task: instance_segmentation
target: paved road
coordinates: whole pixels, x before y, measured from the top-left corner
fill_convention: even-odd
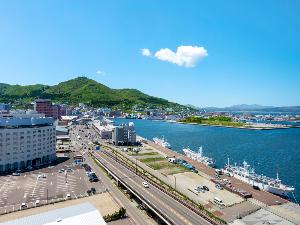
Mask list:
[[[202,224],[206,225],[210,223],[205,220],[200,216],[196,214],[179,203],[168,195],[154,187],[150,185],[147,189],[143,187],[142,183],[144,180],[117,162],[106,155],[102,152],[96,152],[95,154],[98,159],[103,163],[110,169],[116,173],[125,182],[137,192],[154,205],[175,224],[181,225],[185,224],[192,225]]]
[[[130,200],[122,193],[120,191],[116,186],[112,184],[111,180],[107,177],[99,167],[90,157],[86,157],[85,159],[86,161],[92,168],[96,173],[98,177],[102,180],[104,185],[109,191],[117,202],[126,209],[126,211],[132,222],[138,225],[152,225],[149,220],[145,219],[145,217],[141,211],[131,204]],[[88,143],[88,141],[80,141],[76,139],[76,138],[78,134],[78,128],[79,130],[78,126],[76,130],[76,127],[74,130],[75,134],[71,135],[71,138],[74,144],[74,148],[78,150],[78,152],[81,147],[82,143]],[[92,134],[92,130],[88,130],[91,132]]]

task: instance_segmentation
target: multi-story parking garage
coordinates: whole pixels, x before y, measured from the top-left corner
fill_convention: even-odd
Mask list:
[[[56,132],[53,118],[48,118],[41,114],[31,113],[33,114],[0,114],[0,172],[12,171],[15,170],[22,169],[33,166],[37,166],[51,162],[56,159]]]

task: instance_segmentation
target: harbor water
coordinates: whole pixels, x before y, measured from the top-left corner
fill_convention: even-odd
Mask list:
[[[256,173],[266,175],[266,176],[276,178],[276,173],[279,172],[279,177],[284,184],[290,185],[295,187],[294,195],[298,204],[300,200],[300,128],[264,130],[255,130],[231,128],[206,126],[171,123],[163,121],[141,120],[115,119],[115,124],[134,122],[137,134],[150,140],[155,137],[160,137],[164,136],[171,145],[173,150],[182,153],[183,148],[189,147],[193,150],[198,151],[199,147],[202,146],[204,155],[212,157],[216,160],[216,166],[219,168],[223,167],[229,157],[232,164],[235,162],[241,166],[244,160],[248,162],[254,168]],[[293,201],[293,196],[290,196]]]

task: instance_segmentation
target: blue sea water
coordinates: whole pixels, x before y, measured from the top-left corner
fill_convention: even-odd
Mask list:
[[[181,152],[183,147],[189,147],[194,150],[198,150],[201,145],[205,155],[213,157],[216,161],[217,167],[223,167],[229,157],[231,163],[241,164],[245,160],[255,168],[256,173],[276,178],[276,173],[279,172],[279,177],[283,183],[296,187],[294,194],[299,204],[300,198],[300,128],[265,130],[252,130],[220,127],[216,127],[171,123],[161,121],[141,120],[115,119],[116,124],[134,122],[137,134],[148,139],[155,137],[165,137],[171,145],[173,150]]]

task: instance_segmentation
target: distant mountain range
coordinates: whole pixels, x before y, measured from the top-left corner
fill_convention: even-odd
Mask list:
[[[201,108],[202,110],[211,111],[222,111],[229,112],[236,111],[240,111],[255,112],[253,111],[260,112],[299,112],[300,114],[300,106],[286,106],[282,107],[270,106],[263,106],[255,104],[251,105],[246,104],[243,104],[239,105],[235,105],[227,107],[222,108],[214,107],[209,107]]]
[[[0,83],[0,102],[9,103],[22,106],[22,105],[27,104],[38,98],[43,98],[50,99],[57,103],[74,104],[83,103],[97,107],[119,107],[123,109],[131,109],[132,107],[153,108],[161,107],[165,108],[169,107],[174,108],[186,108],[186,106],[171,102],[162,98],[159,98],[147,95],[136,89],[112,89],[104,85],[86,77],[79,77],[58,84],[53,86],[50,86],[41,84],[20,86],[22,85],[12,85]]]

